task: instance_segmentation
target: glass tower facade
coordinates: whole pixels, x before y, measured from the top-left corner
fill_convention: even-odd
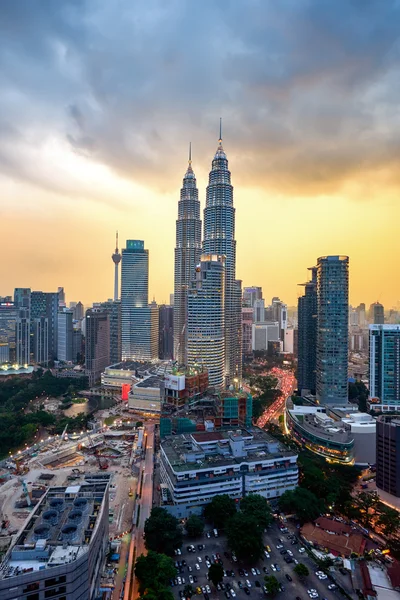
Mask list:
[[[347,404],[348,400],[348,320],[349,260],[347,256],[325,256],[319,258],[317,262],[317,345],[316,368],[316,396],[321,404]]]
[[[305,290],[304,295],[298,298],[298,360],[297,379],[299,391],[308,390],[315,395],[316,387],[316,351],[317,329],[317,268],[313,266],[310,270],[312,274],[310,281],[304,284]]]
[[[188,366],[193,368],[200,364],[208,369],[209,385],[223,390],[225,382],[225,312],[224,308],[225,278],[225,257],[217,255],[202,255],[200,264],[196,269],[196,279],[192,283],[188,295],[187,348]]]
[[[242,334],[241,311],[241,282],[236,280],[236,251],[235,228],[235,209],[233,205],[233,187],[231,183],[231,174],[228,168],[228,161],[222,145],[222,138],[220,138],[218,147],[212,163],[212,168],[209,174],[209,182],[206,193],[206,206],[204,212],[204,227],[203,254],[226,256],[225,267],[225,383],[229,384],[235,378],[241,379],[242,371]]]
[[[200,205],[196,180],[191,164],[191,154],[190,152],[188,168],[184,177],[178,207],[178,219],[176,223],[176,241],[174,265],[174,307],[173,312],[174,322],[173,326],[174,336],[174,356],[179,364],[187,364],[187,332],[186,328],[187,318],[187,299],[188,289],[195,276],[195,269],[199,262],[201,253],[201,232]]]
[[[370,398],[375,399],[379,399],[379,404],[382,405],[382,410],[395,409],[400,406],[400,325],[370,325],[369,330],[369,351],[370,355],[369,360],[369,388]]]

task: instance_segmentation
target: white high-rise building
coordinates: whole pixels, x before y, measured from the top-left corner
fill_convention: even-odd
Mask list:
[[[215,255],[202,255],[200,263],[196,269],[196,277],[188,294],[187,347],[187,365],[192,368],[199,364],[207,368],[209,377],[209,385],[222,390],[225,386],[225,260],[225,256]]]
[[[58,360],[68,362],[73,360],[73,312],[66,310],[58,313],[58,345],[57,356]]]

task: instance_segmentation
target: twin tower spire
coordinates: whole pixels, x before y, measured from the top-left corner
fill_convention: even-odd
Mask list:
[[[176,235],[174,281],[174,357],[178,364],[193,367],[188,359],[188,345],[191,341],[188,336],[188,318],[193,319],[193,315],[188,314],[188,294],[195,279],[196,270],[202,254],[225,256],[225,292],[224,296],[225,312],[224,326],[225,330],[224,357],[224,368],[223,379],[226,384],[241,378],[241,288],[236,276],[235,210],[233,206],[233,188],[230,181],[230,172],[228,168],[228,161],[222,146],[222,118],[220,120],[218,147],[213,159],[206,194],[206,205],[204,211],[204,227],[203,242],[201,234],[200,204],[195,176],[192,167],[192,148],[190,142],[188,165],[181,190],[178,206],[178,218],[176,222]],[[201,361],[208,369],[208,356],[200,356]],[[212,340],[210,340],[210,352],[212,352]],[[200,329],[204,324],[198,323]]]

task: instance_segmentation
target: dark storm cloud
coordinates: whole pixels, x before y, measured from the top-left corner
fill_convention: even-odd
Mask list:
[[[128,0],[39,1],[3,0],[0,4],[0,170],[16,178],[29,179],[46,187],[49,180],[26,165],[27,158],[48,139],[56,137],[69,143],[71,149],[108,166],[124,176],[166,190],[176,186],[182,174],[188,140],[193,142],[196,168],[207,170],[216,144],[218,117],[224,117],[226,149],[235,166],[235,182],[258,185],[284,193],[329,193],[354,175],[398,169],[400,140],[397,101],[400,92],[399,63],[399,28],[400,10],[396,1],[281,0],[233,0],[224,2],[179,0],[143,2]]]

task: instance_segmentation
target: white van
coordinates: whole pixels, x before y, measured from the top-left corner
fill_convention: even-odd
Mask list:
[[[213,531],[215,537],[218,537],[218,531],[219,530],[215,529]]]

